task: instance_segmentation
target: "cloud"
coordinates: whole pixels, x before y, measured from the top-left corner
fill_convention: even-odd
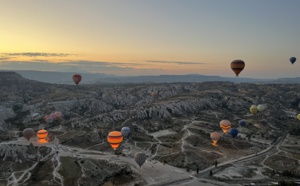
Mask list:
[[[155,60],[146,60],[146,62],[154,63],[158,63],[173,64],[188,65],[202,64],[206,64],[207,63],[199,62],[191,62],[177,61],[169,61]]]
[[[0,61],[8,60],[12,58],[6,57],[0,57]]]
[[[85,73],[84,72],[96,73],[119,74],[132,74],[136,72],[153,72],[158,71],[163,69],[151,68],[140,68],[134,67],[135,63],[108,62],[99,61],[72,61],[56,63],[46,61],[42,60],[35,60],[33,61],[28,61],[24,62],[16,61],[0,61],[0,69],[5,70],[25,70],[48,71],[71,72]]]
[[[9,56],[16,56],[21,57],[19,56],[26,57],[64,57],[72,55],[73,54],[61,53],[48,53],[32,52],[27,52],[23,53],[3,53],[4,55]]]

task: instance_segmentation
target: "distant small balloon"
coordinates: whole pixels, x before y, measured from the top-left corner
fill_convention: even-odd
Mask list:
[[[245,127],[246,123],[246,121],[244,120],[239,120],[239,122],[238,122],[240,126]]]
[[[296,58],[295,57],[291,57],[290,60],[290,61],[293,65],[296,61]]]
[[[37,134],[37,138],[39,139],[38,142],[42,143],[46,143],[49,141],[47,140],[48,132],[46,130],[42,129],[38,131]]]
[[[238,129],[234,128],[231,128],[228,132],[234,139],[238,134]]]
[[[300,120],[300,114],[298,114],[297,117],[298,120]]]
[[[243,72],[243,70],[245,66],[245,62],[242,60],[235,60],[231,62],[231,68],[234,72],[236,75],[237,78],[238,76],[239,75],[242,70]]]
[[[23,134],[24,138],[27,138],[25,139],[29,140],[31,140],[29,139],[33,137],[35,133],[33,129],[31,128],[27,128],[23,130]]]
[[[107,139],[108,142],[115,151],[123,140],[123,136],[121,132],[117,131],[113,131],[109,133]]]
[[[130,133],[130,128],[128,127],[123,127],[121,130],[121,132],[124,137],[128,137]]]
[[[44,118],[44,121],[47,123],[52,123],[54,119],[50,116],[48,115],[47,114]]]
[[[76,85],[78,85],[80,82],[82,78],[83,77],[79,74],[74,74],[73,76],[73,80]]]
[[[212,132],[210,135],[211,138],[213,142],[212,145],[216,146],[216,144],[219,140],[221,136],[220,135],[218,132]]]
[[[137,152],[134,156],[134,158],[137,164],[141,167],[144,163],[145,162],[147,157],[145,153],[141,152]]]
[[[157,97],[158,95],[158,93],[154,91],[151,93],[152,98],[153,97]]]
[[[262,104],[259,104],[257,107],[258,111],[262,112],[263,111],[266,109],[266,106]]]
[[[38,120],[40,118],[40,114],[38,113],[33,113],[31,117],[33,121],[34,120]]]
[[[231,122],[228,120],[223,120],[220,122],[220,126],[224,133],[228,133],[227,132],[231,127]]]
[[[258,110],[256,105],[252,105],[249,110],[250,110],[251,114],[253,114],[253,115],[257,113]]]

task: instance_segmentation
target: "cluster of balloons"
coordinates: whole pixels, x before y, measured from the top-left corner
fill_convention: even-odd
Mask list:
[[[253,115],[257,113],[259,110],[261,112],[265,110],[266,108],[266,106],[262,104],[257,105],[259,106],[253,105],[251,106],[249,110],[250,110],[251,114],[253,114]]]
[[[44,117],[44,121],[47,123],[51,123],[55,120],[59,120],[62,116],[62,113],[60,111],[56,111],[56,112],[49,114],[51,115],[47,115]]]
[[[121,132],[117,131],[111,131],[108,135],[107,140],[108,142],[115,151],[119,146],[123,140],[124,136],[127,139],[130,134],[130,128],[128,127],[123,127],[121,130]]]
[[[229,134],[234,138],[237,137],[239,130],[235,128],[231,128],[231,122],[228,120],[222,120],[220,123],[220,127],[223,131],[224,134],[228,133]],[[220,133],[215,131],[210,134],[210,136],[213,142],[212,145],[215,146],[216,146],[216,144],[219,140],[221,136]],[[244,120],[240,120],[239,123],[243,128],[246,124],[246,121]]]
[[[238,76],[243,69],[245,68],[245,62],[242,60],[238,59],[231,62],[231,68],[234,72],[236,75],[237,78]],[[296,61],[296,57],[292,57],[289,60],[293,65]]]
[[[46,143],[48,142],[47,138],[48,136],[48,132],[44,129],[42,129],[38,131],[36,136],[37,136],[39,144],[40,143]],[[22,133],[23,133],[23,137],[27,139],[28,141],[33,137],[35,133],[33,129],[31,128],[27,128],[25,129],[24,129]]]
[[[122,142],[125,136],[127,139],[131,132],[129,127],[123,127],[121,130],[121,132],[117,131],[111,131],[108,135],[107,140],[111,147],[115,150],[117,149]],[[147,157],[145,153],[141,152],[137,152],[134,156],[134,158],[137,164],[141,167],[144,163]]]

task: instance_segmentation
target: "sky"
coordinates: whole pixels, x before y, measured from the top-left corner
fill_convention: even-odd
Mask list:
[[[240,77],[263,78],[299,77],[300,65],[300,0],[253,0],[249,1],[233,0],[136,0],[91,0],[87,1],[81,0],[51,0],[46,1],[34,0],[27,1],[21,0],[0,0],[0,69],[7,70],[72,71],[121,75],[133,75],[189,74],[216,75],[230,77],[236,77],[230,67],[231,60],[240,59],[244,60],[246,64],[245,69],[240,73]],[[298,59],[293,65],[289,62],[289,58],[294,56]]]

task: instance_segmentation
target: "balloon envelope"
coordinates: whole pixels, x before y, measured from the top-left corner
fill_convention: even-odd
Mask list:
[[[252,105],[249,110],[250,110],[251,114],[253,114],[253,115],[257,113],[258,110],[256,105]]]
[[[239,122],[238,122],[240,126],[244,127],[246,125],[246,121],[244,120],[239,120]]]
[[[297,117],[298,120],[300,120],[300,114],[298,114]]]
[[[38,131],[37,134],[37,138],[40,140],[37,140],[41,143],[45,143],[49,141],[47,141],[48,132],[46,130],[42,129]]]
[[[50,116],[48,115],[47,114],[44,118],[44,121],[47,123],[52,123],[54,119]]]
[[[211,138],[213,142],[214,147],[219,140],[221,136],[220,135],[218,132],[212,132],[210,135]]]
[[[27,128],[23,130],[23,134],[24,138],[26,138],[28,140],[33,137],[35,133],[33,129],[31,128]]]
[[[238,77],[238,76],[242,70],[243,70],[245,66],[245,62],[242,60],[235,60],[231,62],[231,69],[233,70],[237,77]]]
[[[137,164],[141,167],[144,163],[147,157],[145,153],[141,152],[137,152],[134,156],[134,158]]]
[[[231,128],[228,132],[234,139],[238,134],[238,129],[234,128]]]
[[[80,82],[82,78],[83,77],[79,74],[74,74],[73,76],[73,80],[76,85],[78,85]]]
[[[40,118],[40,114],[38,113],[33,113],[32,116],[32,120],[38,120]]]
[[[121,132],[117,131],[113,131],[109,133],[107,139],[107,140],[113,149],[116,150],[120,144],[123,140],[123,136]]]
[[[62,113],[60,111],[56,111],[55,113],[54,111],[54,114],[58,120],[59,119],[62,117]]]
[[[228,120],[223,120],[220,122],[220,126],[224,133],[228,133],[227,132],[231,127],[231,122]]]
[[[260,112],[265,110],[266,106],[262,104],[259,104],[257,107],[258,111],[260,111]]]
[[[290,61],[293,65],[296,61],[296,58],[295,57],[291,57],[290,60]]]
[[[158,95],[158,93],[156,92],[152,92],[151,95],[153,97],[157,97]]]
[[[121,130],[121,132],[124,137],[128,137],[130,133],[130,128],[128,127],[123,127]]]

